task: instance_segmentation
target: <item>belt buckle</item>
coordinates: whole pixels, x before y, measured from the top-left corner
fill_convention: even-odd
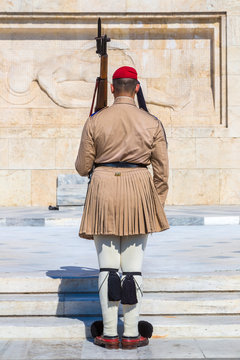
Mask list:
[[[121,172],[115,172],[115,176],[121,176]]]

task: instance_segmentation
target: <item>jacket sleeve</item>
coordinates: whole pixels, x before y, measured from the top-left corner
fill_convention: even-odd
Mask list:
[[[153,170],[153,181],[161,202],[162,206],[164,207],[168,191],[169,164],[168,157],[167,144],[163,128],[159,120],[158,126],[156,132],[154,136],[151,157],[151,162]]]
[[[93,137],[93,133],[92,126],[93,120],[89,117],[86,122],[83,128],[81,139],[77,156],[75,163],[75,168],[80,175],[83,176],[87,176],[88,174],[91,170],[94,163],[96,154]]]

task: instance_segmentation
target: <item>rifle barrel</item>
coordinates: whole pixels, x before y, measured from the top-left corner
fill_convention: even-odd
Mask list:
[[[97,85],[95,88],[92,105],[93,106],[95,100],[96,90],[97,92],[97,97],[96,101],[95,112],[107,106],[107,79],[108,61],[107,48],[107,44],[110,40],[110,38],[108,38],[106,34],[104,35],[101,34],[101,18],[98,18],[98,36],[94,39],[96,39],[96,44],[97,48],[96,53],[100,56],[101,60],[100,67],[100,77],[97,78]],[[92,111],[92,106],[91,109],[90,114]]]

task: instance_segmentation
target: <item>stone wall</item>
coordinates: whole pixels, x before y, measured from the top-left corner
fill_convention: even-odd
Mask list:
[[[1,1],[0,30],[0,206],[47,205],[56,203],[56,179],[58,175],[76,173],[74,166],[83,125],[88,116],[95,80],[99,70],[99,59],[95,52],[95,42],[97,17],[101,15],[104,30],[112,40],[109,44],[109,80],[114,69],[125,64],[137,67],[149,110],[163,121],[168,138],[170,166],[169,192],[166,204],[240,204],[240,137],[240,0],[137,0],[113,1],[109,2],[88,0],[50,1]],[[109,93],[109,105],[113,102]]]

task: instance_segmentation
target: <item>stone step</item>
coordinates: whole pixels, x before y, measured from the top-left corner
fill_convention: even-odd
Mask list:
[[[46,272],[37,274],[32,273],[8,274],[0,274],[0,293],[72,293],[76,292],[87,293],[96,293],[98,290],[98,270],[92,271],[93,275],[80,276],[76,276],[58,277],[54,278],[46,275]]]
[[[93,270],[91,273],[86,271],[86,276],[72,275],[74,276],[52,278],[47,276],[45,272],[36,274],[37,273],[1,274],[0,277],[0,293],[79,293],[97,293],[98,289],[98,270]],[[221,271],[217,272],[202,273],[162,274],[157,273],[149,274],[143,274],[143,287],[145,292],[170,291],[168,292],[185,291],[240,291],[240,274],[235,271]]]
[[[42,315],[75,316],[84,316],[88,315],[95,316],[101,315],[101,309],[98,294],[82,294],[70,293],[66,294],[0,294],[0,316],[32,315],[36,316]],[[187,292],[179,293],[159,292],[157,293],[144,293],[141,308],[141,315],[176,314],[240,314],[240,292]],[[122,314],[122,306],[120,306],[120,314]]]
[[[38,316],[30,317],[1,317],[0,328],[0,338],[3,339],[63,339],[84,339],[90,336],[90,327],[93,321],[101,319],[93,317],[77,317],[73,318],[69,317]],[[145,320],[153,323],[153,338],[181,338],[200,337],[205,338],[216,337],[221,338],[240,337],[240,315],[197,315],[193,316],[189,315],[174,315],[170,316],[141,316],[139,320]],[[121,334],[123,330],[123,318],[119,317],[119,333]]]

